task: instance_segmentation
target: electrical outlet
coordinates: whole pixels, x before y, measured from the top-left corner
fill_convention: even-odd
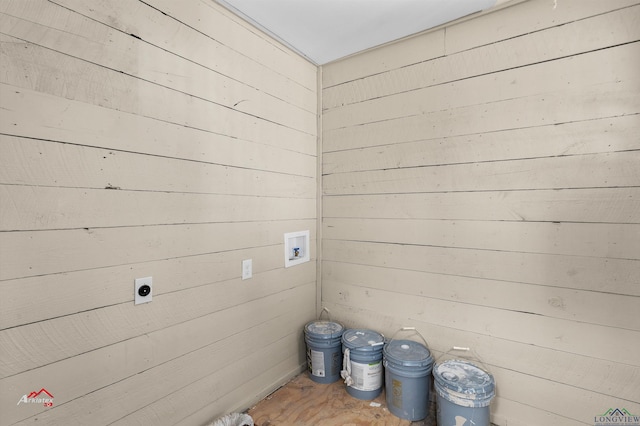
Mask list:
[[[152,277],[141,278],[135,279],[134,292],[134,305],[145,303],[152,302]]]
[[[242,280],[252,278],[252,259],[247,259],[242,261]]]

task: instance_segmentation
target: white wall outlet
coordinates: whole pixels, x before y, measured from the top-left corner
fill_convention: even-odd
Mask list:
[[[145,303],[152,302],[152,277],[141,278],[135,279],[134,292],[134,305]]]
[[[252,259],[247,259],[242,261],[242,280],[252,278]]]

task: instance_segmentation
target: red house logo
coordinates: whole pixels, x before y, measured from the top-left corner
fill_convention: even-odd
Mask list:
[[[53,395],[44,388],[39,391],[33,391],[27,395],[27,394],[23,395],[19,400],[17,404],[18,406],[22,403],[40,403],[47,407],[53,407]]]

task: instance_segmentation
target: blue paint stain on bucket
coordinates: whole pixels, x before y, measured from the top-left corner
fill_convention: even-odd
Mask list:
[[[329,321],[318,320],[309,323],[304,327],[305,340],[307,347],[307,361],[309,376],[312,380],[318,383],[333,383],[340,379],[340,374],[342,357],[342,353],[341,349],[342,345],[341,339],[344,329],[340,323]]]
[[[392,340],[383,348],[383,354],[385,373],[385,385],[387,406],[390,412],[400,418],[412,421],[422,420],[427,417],[429,404],[430,380],[434,360],[428,348],[423,344],[409,340]]]
[[[437,424],[445,426],[490,426],[490,403],[495,395],[495,382],[492,375],[468,361],[452,359],[436,364],[433,370],[435,389],[437,397]]]
[[[372,330],[362,329],[351,329],[344,332],[342,338],[342,351],[344,355],[342,373],[346,384],[348,394],[358,399],[369,400],[376,398],[382,391],[383,374],[382,353],[384,342],[384,336]]]

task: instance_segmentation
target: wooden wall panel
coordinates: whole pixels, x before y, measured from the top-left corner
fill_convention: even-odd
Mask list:
[[[342,261],[370,265],[381,265],[392,268],[431,272],[448,275],[456,275],[503,280],[509,282],[540,284],[546,286],[591,290],[598,292],[640,296],[640,289],[637,285],[640,279],[640,261],[629,259],[598,258],[567,255],[515,252],[432,246],[385,243],[372,244],[365,241],[331,240],[323,241],[324,257],[327,261]],[[500,268],[495,268],[495,264],[500,264]]]
[[[480,18],[488,21],[479,21],[475,26],[471,20],[446,29],[446,33],[453,32],[457,43],[466,43],[475,48],[463,49],[459,52],[451,52],[435,59],[427,53],[422,60],[381,73],[373,72],[328,89],[323,94],[323,109],[329,109],[365,100],[452,82],[468,78],[471,72],[474,76],[496,73],[581,54],[635,41],[638,37],[638,7],[628,7],[636,1],[617,2],[613,8],[592,2],[586,7],[570,1],[565,10],[571,10],[573,16],[549,13],[549,4],[536,0],[530,5],[517,5]],[[492,43],[475,45],[480,33],[493,37],[494,28],[507,28],[513,26],[503,39],[496,37]],[[347,64],[341,62],[324,67],[323,74],[325,81]],[[534,9],[530,12],[542,14],[546,20],[527,20],[527,9]],[[521,30],[531,25],[539,27],[537,31],[526,32]],[[440,39],[440,34],[428,33],[431,40]],[[588,26],[592,31],[586,36],[583,29]],[[404,46],[396,45],[399,51],[405,50]],[[414,55],[409,48],[406,55]],[[448,45],[448,35],[443,44]],[[521,21],[529,21],[521,25]]]
[[[492,404],[492,421],[498,425],[587,425],[610,407],[623,407],[633,413],[640,411],[637,391],[640,387],[639,343],[640,275],[640,156],[640,79],[636,70],[640,61],[640,6],[637,1],[610,3],[594,2],[529,0],[489,13],[323,67],[323,154],[322,304],[349,327],[369,327],[389,335],[403,326],[417,326],[439,360],[454,346],[468,346],[496,377],[498,395]],[[394,52],[389,66],[381,66],[383,56],[393,47]],[[434,55],[434,46],[442,47],[442,55]]]
[[[264,118],[237,111],[202,98],[186,94],[180,91],[122,73],[115,73],[111,69],[70,56],[59,58],[60,54],[50,49],[31,44],[26,49],[22,48],[18,38],[3,36],[3,42],[5,46],[0,57],[6,67],[12,71],[4,83],[29,89],[38,89],[46,93],[153,118],[159,120],[257,142],[262,138],[269,140],[281,138],[300,138],[302,143],[314,143],[315,137],[311,134],[278,124]],[[36,70],[46,68],[57,59],[56,67],[42,77]],[[96,97],[95,89],[105,92],[105,96]],[[35,76],[21,71],[25,69],[36,72]],[[311,116],[309,123],[315,122]],[[156,107],[164,104],[164,108]]]
[[[267,93],[256,90],[238,81],[204,67],[200,64],[186,61],[172,53],[149,44],[140,44],[139,40],[129,35],[104,26],[99,27],[100,31],[87,33],[86,28],[92,26],[89,19],[52,3],[43,3],[37,10],[28,8],[24,4],[20,11],[6,10],[7,13],[23,13],[20,18],[3,15],[3,25],[10,28],[16,38],[48,48],[55,48],[59,51],[107,68],[118,69],[122,72],[144,80],[207,100],[221,106],[256,116],[311,133],[315,130],[315,114],[279,99]],[[175,72],[171,73],[160,73],[151,66],[162,61]],[[87,46],[81,50],[76,49],[79,43],[83,43]],[[197,82],[208,82],[204,86]]]
[[[417,166],[490,162],[504,160],[526,160],[540,158],[637,150],[640,143],[634,135],[640,132],[637,116],[631,115],[577,122],[563,123],[523,129],[508,129],[492,132],[489,136],[483,133],[440,137],[402,143],[366,147],[345,151],[328,152],[323,155],[323,174],[328,175],[340,172],[403,168]],[[473,150],[464,149],[469,143],[477,148]],[[604,127],[608,128],[607,132],[598,132]]]
[[[530,159],[506,162],[500,161],[434,166],[427,166],[378,170],[327,175],[323,178],[326,195],[333,195],[429,192],[476,191],[497,190],[528,190],[582,188],[635,187],[640,177],[640,172],[637,166],[640,156],[640,150],[633,151]],[[394,192],[394,184],[402,183],[401,189]],[[461,175],[473,176],[473,179],[460,179]]]
[[[257,299],[238,306],[221,309],[203,316],[189,315],[194,318],[167,327],[149,331],[145,334],[113,343],[71,358],[62,359],[5,379],[3,389],[4,413],[11,413],[12,418],[20,415],[20,406],[16,409],[11,396],[23,386],[37,386],[38,381],[46,380],[53,387],[64,389],[57,401],[63,408],[50,414],[41,406],[40,412],[45,416],[62,424],[80,406],[88,403],[87,398],[95,402],[119,398],[118,393],[133,395],[136,387],[153,387],[161,384],[172,389],[168,396],[185,386],[177,386],[179,382],[193,383],[228,366],[236,358],[255,351],[257,345],[268,346],[272,337],[275,342],[283,336],[291,335],[292,339],[300,339],[300,318],[308,318],[308,313],[301,312],[303,306],[307,308],[315,303],[312,298],[299,307],[296,299],[281,292],[274,292],[261,301]],[[291,295],[307,296],[314,286],[310,283],[291,290]],[[200,367],[202,375],[197,375],[195,371],[184,377],[186,366]],[[76,373],[89,380],[78,381],[77,376],[60,373],[66,369],[74,369]],[[162,390],[153,390],[151,398],[163,398]],[[85,413],[83,419],[76,424],[85,424],[94,413]],[[122,416],[126,414],[112,409],[108,416]],[[188,416],[192,411],[177,411],[176,415]],[[135,408],[139,402],[131,401],[126,405]],[[224,350],[232,344],[236,351]],[[91,391],[101,384],[96,395]],[[278,306],[280,310],[274,310],[272,306]]]
[[[0,60],[3,65],[0,75],[0,224],[0,424],[75,425],[204,423],[224,413],[246,408],[300,371],[305,362],[302,326],[316,315],[317,141],[317,67],[209,1],[192,0],[178,5],[170,1],[3,1],[0,7]],[[312,262],[284,269],[283,233],[310,229]],[[134,278],[153,276],[153,302],[136,306],[133,302]],[[16,403],[22,395],[44,388],[54,395],[53,407]],[[253,259],[253,278],[241,280],[242,260]]]
[[[635,308],[635,301],[625,295],[609,293],[598,293],[587,290],[509,282],[494,279],[442,274],[348,263],[326,262],[325,281],[330,286],[334,277],[344,283],[352,283],[365,289],[384,290],[388,288],[389,283],[393,283],[395,292],[409,297],[415,294],[427,295],[431,299],[446,300],[454,302],[488,306],[531,314],[571,320],[579,318],[584,322],[640,331],[640,318],[628,318],[627,312]]]
[[[535,83],[542,80],[547,82],[544,92],[551,94],[568,89],[580,88],[584,91],[592,91],[593,87],[609,82],[629,82],[637,89],[634,72],[635,58],[640,55],[640,46],[637,42],[599,51],[586,55],[580,55],[532,65],[522,69],[517,68],[479,76],[473,79],[465,79],[372,99],[325,111],[323,115],[323,127],[329,130],[403,117],[459,108],[472,105],[483,105],[508,99],[517,99],[537,95],[541,92]],[[576,68],[582,70],[579,74],[574,73]]]
[[[462,192],[359,195],[346,195],[339,198],[330,196],[323,204],[324,218],[340,217],[347,218],[394,218],[409,219],[486,220],[552,222],[576,222],[609,223],[613,222],[636,223],[640,220],[637,213],[640,209],[640,190],[636,187],[628,188],[594,188],[551,190],[526,190]]]
[[[532,127],[598,119],[625,115],[630,110],[636,110],[640,105],[638,93],[638,83],[634,81],[603,83],[596,93],[582,88],[500,101],[492,103],[490,109],[485,105],[474,105],[426,113],[418,113],[384,121],[375,121],[358,126],[327,130],[323,132],[323,142],[328,150],[366,147],[423,140],[427,134],[430,138],[458,136],[470,134],[489,133],[511,129],[508,123],[516,123],[518,128]]]

